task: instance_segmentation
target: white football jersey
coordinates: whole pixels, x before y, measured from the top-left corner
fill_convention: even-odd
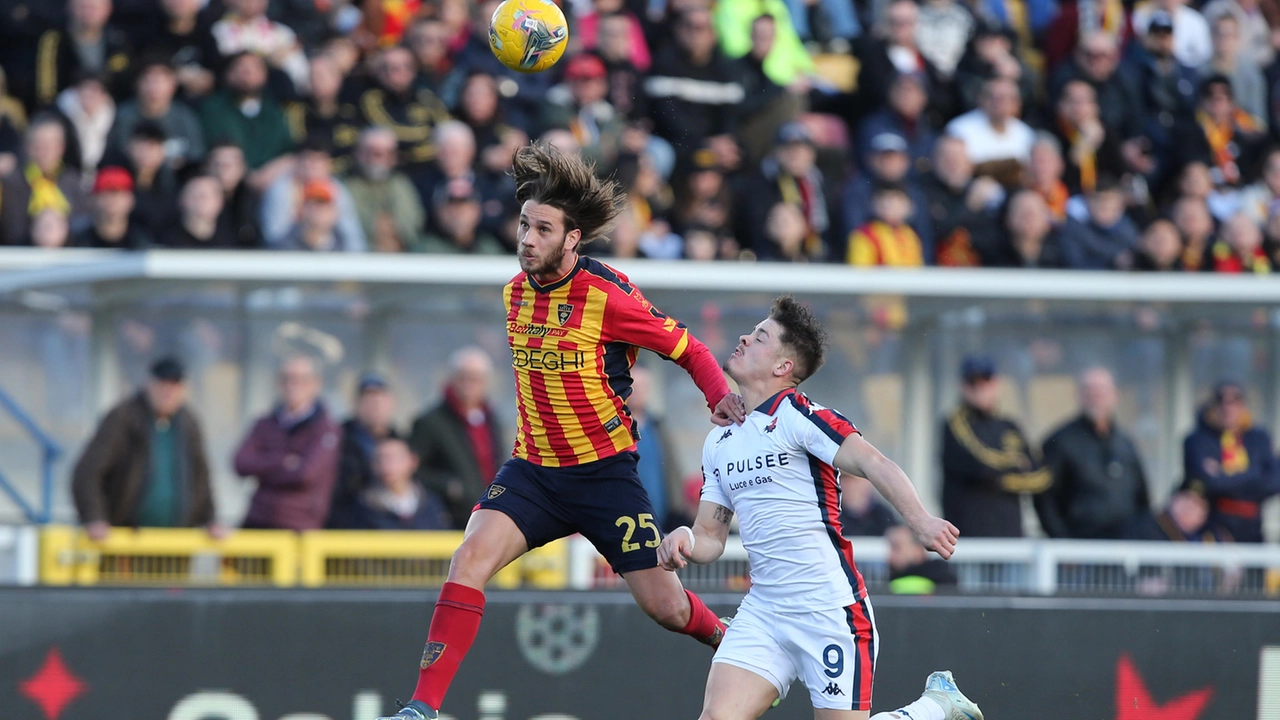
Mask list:
[[[854,563],[851,543],[842,535],[839,473],[832,463],[843,440],[858,430],[840,414],[811,402],[804,394],[792,388],[778,393],[748,415],[742,425],[713,429],[704,444],[702,500],[725,506],[738,514],[742,542],[748,552],[752,585],[749,594],[781,611],[788,607],[803,611],[848,607],[865,596],[865,584]]]

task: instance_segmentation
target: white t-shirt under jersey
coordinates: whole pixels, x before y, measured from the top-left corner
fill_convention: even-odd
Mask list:
[[[810,611],[846,607],[865,595],[865,585],[854,564],[851,543],[841,535],[839,474],[832,463],[842,441],[857,429],[839,413],[815,404],[793,388],[779,393],[754,410],[741,425],[714,429],[704,442],[702,500],[722,505],[737,512],[742,540],[750,560],[752,586],[748,595],[778,611]]]

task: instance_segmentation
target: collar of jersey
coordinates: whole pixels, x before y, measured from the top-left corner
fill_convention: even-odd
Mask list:
[[[526,274],[528,281],[535,291],[539,293],[549,293],[563,286],[571,281],[578,271],[585,267],[587,259],[585,256],[580,256],[578,261],[565,276],[546,285],[542,285],[534,278],[532,274]]]
[[[792,387],[783,390],[777,393],[757,407],[753,412],[759,412],[771,416],[775,414],[778,408],[785,399],[796,392],[796,388]]]

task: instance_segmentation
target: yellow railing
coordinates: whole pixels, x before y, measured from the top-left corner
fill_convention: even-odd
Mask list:
[[[41,582],[48,585],[234,585],[385,587],[438,587],[446,580],[451,556],[462,540],[462,532],[316,531],[299,534],[287,531],[235,531],[222,539],[214,539],[200,529],[113,529],[102,542],[91,541],[79,527],[49,526],[41,531]],[[535,550],[498,572],[491,586],[508,589],[525,585],[541,588],[564,588],[568,579],[568,547],[563,540]]]

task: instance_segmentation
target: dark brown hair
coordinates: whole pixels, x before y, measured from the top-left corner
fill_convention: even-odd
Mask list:
[[[808,307],[800,303],[791,295],[782,295],[774,301],[769,316],[783,328],[778,341],[794,353],[792,374],[799,383],[813,375],[824,363],[828,336],[820,322]]]
[[[627,202],[625,191],[616,181],[597,178],[594,166],[575,154],[567,154],[552,146],[542,142],[535,142],[520,149],[515,155],[511,172],[516,184],[516,199],[521,203],[531,201],[560,209],[565,214],[565,231],[576,229],[581,231],[583,244],[603,236],[610,229]]]

